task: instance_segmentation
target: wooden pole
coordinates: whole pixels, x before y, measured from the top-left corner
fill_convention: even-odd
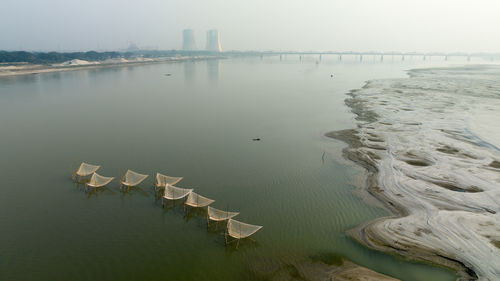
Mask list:
[[[241,237],[241,222],[239,225],[239,237],[237,243],[236,249],[238,249],[239,244]]]
[[[207,212],[206,218],[207,222],[207,231],[209,228],[209,218],[208,209]]]
[[[173,189],[172,196],[173,194],[172,198],[173,196],[173,206],[175,209],[175,201],[176,203],[175,196],[175,189]]]

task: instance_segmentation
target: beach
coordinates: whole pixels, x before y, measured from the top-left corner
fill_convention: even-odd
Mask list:
[[[500,73],[499,66],[482,66],[418,69],[408,71],[409,78],[368,81],[362,89],[350,91],[346,103],[356,115],[357,129],[328,132],[327,136],[344,141],[350,145],[343,151],[344,156],[367,169],[369,173],[366,183],[367,190],[393,211],[394,216],[374,220],[349,231],[350,235],[363,244],[374,249],[453,268],[457,271],[461,279],[497,280],[500,275],[500,182],[498,130],[495,126],[500,108],[500,83],[497,78]]]

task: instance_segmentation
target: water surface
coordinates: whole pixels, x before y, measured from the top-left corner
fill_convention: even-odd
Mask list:
[[[311,256],[320,253],[336,253],[374,270],[405,280],[455,280],[450,271],[421,264],[411,263],[367,249],[345,236],[345,230],[388,213],[372,200],[364,199],[354,192],[364,171],[341,159],[341,150],[345,144],[322,137],[325,132],[354,127],[353,116],[344,104],[345,92],[361,87],[366,79],[404,77],[404,70],[420,65],[422,61],[344,61],[340,63],[334,58],[304,57],[301,62],[297,57],[289,56],[281,61],[277,57],[260,59],[248,58],[94,69],[0,78],[0,169],[2,177],[0,188],[0,280],[246,280],[251,278],[247,266],[256,260],[289,256]],[[256,242],[246,241],[237,249],[225,246],[222,231],[207,231],[203,214],[196,211],[185,214],[181,205],[163,210],[151,191],[152,176],[155,172],[184,177],[178,186],[193,188],[200,194],[216,200],[214,207],[242,212],[236,219],[265,227],[254,236]],[[129,169],[151,175],[141,186],[126,193],[120,192],[116,181],[104,189],[89,193],[71,181],[70,173],[82,161],[102,165],[99,174],[120,177]],[[251,141],[256,137],[263,138],[260,142]]]

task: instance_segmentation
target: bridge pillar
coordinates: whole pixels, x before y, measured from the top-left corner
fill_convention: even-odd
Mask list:
[[[299,59],[299,61],[302,61],[302,56],[300,54]]]
[[[405,56],[403,54],[402,56],[402,61],[406,60],[405,59]]]
[[[470,56],[467,56],[467,61],[470,61]]]
[[[382,55],[381,54],[380,61],[384,61],[384,55]]]
[[[339,61],[342,61],[342,55],[339,55],[338,58]]]
[[[280,54],[279,59],[280,57],[280,61],[282,61],[282,54]]]
[[[423,58],[424,62],[426,60],[426,56],[424,54]]]
[[[360,56],[360,61],[364,60],[363,59],[363,56],[361,54]]]
[[[446,55],[445,57],[445,61],[447,61],[448,60],[448,56]]]
[[[319,57],[319,61],[322,61],[322,55],[320,53]]]

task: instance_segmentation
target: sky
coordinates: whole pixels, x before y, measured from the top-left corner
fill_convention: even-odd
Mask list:
[[[110,0],[0,0],[0,50],[56,51],[117,50],[124,49],[132,42],[143,48],[156,48],[161,50],[180,49],[182,45],[182,29],[194,29],[197,48],[205,48],[206,30],[219,29],[223,50],[369,51],[466,52],[500,52],[500,1],[494,0],[310,0]]]

